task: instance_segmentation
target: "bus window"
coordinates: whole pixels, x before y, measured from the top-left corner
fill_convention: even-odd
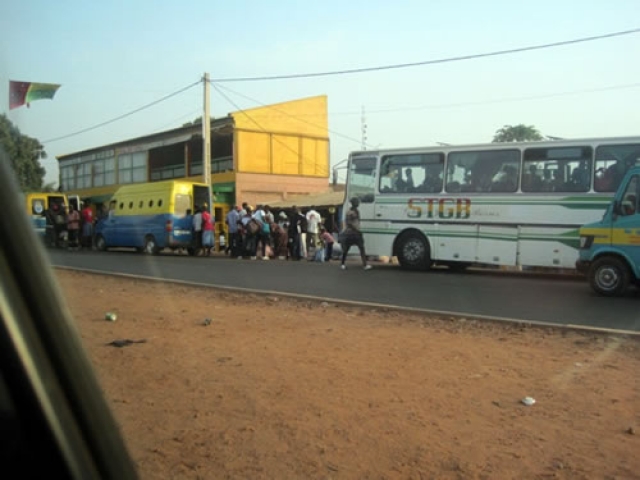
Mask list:
[[[426,192],[433,193],[442,191],[442,178],[444,170],[444,154],[441,153],[390,155],[383,157],[380,175],[380,193],[395,193]]]
[[[441,192],[443,182],[444,154],[440,153],[431,154],[415,154],[389,155],[382,158],[379,189],[381,193],[408,193],[419,192],[432,193]]]
[[[638,194],[638,186],[639,188],[638,175],[631,177],[624,194],[622,195],[620,212],[619,213],[624,216],[634,215],[638,213],[638,198],[640,197]]]
[[[375,185],[376,157],[354,157],[351,161],[349,171],[349,176],[347,181],[349,185],[349,198],[356,196],[363,203],[372,203],[374,200]]]
[[[447,193],[468,192],[482,193],[509,192],[516,192],[518,187],[518,181],[520,173],[520,152],[516,150],[490,150],[484,151],[451,152],[448,157],[446,188]]]
[[[195,204],[201,207],[206,203],[211,207],[210,194],[210,188],[203,186],[194,185],[193,192],[193,196]]]
[[[591,147],[564,147],[560,148],[530,148],[525,150],[524,155],[522,185],[522,192],[586,192],[590,190],[591,184],[592,160],[593,151]]]
[[[630,167],[635,165],[640,159],[640,144],[629,144],[627,145],[613,145],[601,146],[596,149],[594,190],[598,192],[612,192],[616,191],[625,174]]]

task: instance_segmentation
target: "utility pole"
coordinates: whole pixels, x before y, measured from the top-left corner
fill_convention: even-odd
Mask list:
[[[203,176],[203,181],[211,192],[211,135],[210,112],[210,78],[209,73],[204,73],[203,81],[204,85],[204,103],[202,123],[203,133],[203,168],[202,172]],[[209,205],[210,210],[212,207],[211,200],[210,198]]]
[[[361,149],[366,151],[367,147],[367,127],[365,113],[365,109],[364,104],[361,108]]]

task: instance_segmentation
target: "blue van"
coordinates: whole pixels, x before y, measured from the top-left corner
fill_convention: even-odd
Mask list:
[[[191,249],[193,245],[192,222],[192,214],[196,205],[211,205],[211,189],[206,184],[180,180],[165,181],[122,186],[115,193],[110,202],[108,212],[98,220],[95,230],[95,245],[98,250],[104,251],[110,248],[129,247],[148,254],[155,254],[166,247],[175,250],[179,248]]]

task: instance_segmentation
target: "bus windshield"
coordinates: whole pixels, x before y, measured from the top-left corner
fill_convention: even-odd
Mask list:
[[[370,156],[365,157],[355,157],[350,161],[348,180],[348,198],[357,197],[364,203],[370,203],[374,201],[376,167],[377,161],[376,157]]]

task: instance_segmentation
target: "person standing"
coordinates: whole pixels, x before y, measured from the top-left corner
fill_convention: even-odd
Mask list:
[[[287,231],[275,222],[271,224],[271,230],[274,242],[274,256],[280,260],[283,260],[288,257],[288,236]]]
[[[242,227],[244,234],[242,243],[246,254],[253,260],[256,260],[257,241],[257,237],[259,229],[259,223],[252,218],[252,210],[250,206],[246,206],[246,213],[241,220]]]
[[[214,243],[214,222],[210,213],[208,209],[208,204],[204,202],[201,217],[202,215],[202,238],[203,254],[206,254],[206,256],[210,256]]]
[[[267,222],[270,225],[275,222],[275,218],[270,206],[269,205],[265,205],[264,210],[264,215]]]
[[[300,260],[301,256],[300,247],[301,243],[300,239],[301,225],[301,219],[304,218],[300,213],[298,207],[294,206],[292,211],[288,229],[289,257],[293,260]]]
[[[360,216],[358,208],[360,203],[359,199],[357,197],[353,197],[350,201],[351,205],[351,209],[347,212],[345,222],[346,226],[341,235],[342,251],[341,270],[347,270],[345,263],[349,248],[354,245],[358,247],[360,254],[364,270],[370,270],[372,267],[368,264],[364,245],[364,241],[360,225]]]
[[[270,238],[271,236],[270,225],[267,220],[267,217],[262,205],[258,205],[256,210],[253,216],[253,218],[258,224],[260,228],[259,229],[257,235],[258,240],[260,241],[262,254],[262,260],[269,260],[269,256],[267,254],[267,250],[270,249]]]
[[[91,249],[93,242],[93,222],[94,224],[93,212],[88,202],[86,201],[81,213],[82,223],[82,246]]]
[[[289,222],[288,217],[285,211],[280,211],[278,216],[279,222],[278,220],[278,225],[286,231],[288,231],[289,226]]]
[[[73,204],[69,204],[69,212],[67,216],[68,245],[69,250],[78,250],[79,246],[78,241],[79,241],[80,221],[80,215],[78,211],[74,208]]]
[[[238,247],[239,243],[238,234],[238,223],[240,220],[240,208],[236,205],[233,209],[229,211],[226,217],[225,221],[227,225],[228,229],[229,237],[229,242],[225,252],[229,253],[232,257],[236,257],[240,255]]]
[[[314,252],[318,248],[319,238],[319,226],[321,218],[319,213],[315,210],[315,206],[311,206],[310,210],[306,214],[307,228],[308,238],[307,240],[308,244],[314,248]]]
[[[193,236],[195,252],[195,256],[199,255],[202,249],[202,212],[199,206],[195,204],[195,211],[192,222],[193,222]]]
[[[329,207],[327,216],[324,221],[324,226],[329,233],[333,234],[339,231],[336,223],[335,218],[336,211],[335,207]]]
[[[307,244],[307,239],[308,223],[306,217],[302,212],[298,211],[299,221],[299,246],[300,256],[302,259],[306,259],[308,255]]]
[[[247,211],[249,208],[249,206],[247,202],[243,202],[242,205],[242,207],[239,213],[240,219],[241,219],[246,216],[247,212]]]

